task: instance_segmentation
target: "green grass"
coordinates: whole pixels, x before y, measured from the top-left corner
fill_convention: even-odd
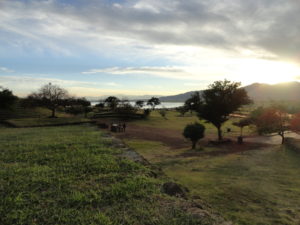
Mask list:
[[[199,121],[199,119],[194,112],[193,114],[188,113],[184,116],[180,116],[180,114],[173,110],[169,110],[171,111],[167,111],[167,116],[166,114],[167,119],[165,119],[156,111],[152,111],[148,119],[134,121],[133,123],[137,125],[148,127],[164,128],[171,129],[179,131],[183,131],[184,127],[188,124],[196,122],[199,122],[204,125],[206,129],[205,133],[209,135],[217,135],[217,131],[215,127],[211,123],[207,123],[203,120]],[[232,125],[232,123],[238,121],[238,118],[232,118],[224,123],[222,128],[224,136],[233,136],[231,135],[239,136],[240,132],[240,128],[236,126]],[[253,134],[255,131],[253,127],[246,126],[243,131],[244,135]],[[232,129],[230,133],[226,133],[227,129],[228,128]]]
[[[90,122],[90,119],[83,118],[77,117],[61,117],[57,118],[34,118],[14,119],[8,120],[5,122],[15,127],[27,127],[46,126],[50,126],[61,125],[72,124],[81,123]]]
[[[103,138],[100,131],[89,125],[35,128],[10,128],[0,127],[0,225],[8,225],[41,224],[45,225],[60,224],[71,224],[130,225],[155,224],[159,225],[186,224],[212,224],[212,219],[208,217],[200,221],[184,211],[182,205],[182,200],[170,197],[160,192],[161,185],[165,180],[151,177],[149,168],[137,163],[120,158],[121,150],[111,147],[111,140]]]
[[[146,158],[156,165],[160,166],[166,174],[186,186],[191,190],[191,195],[199,196],[219,212],[226,218],[240,225],[266,225],[281,224],[294,225],[299,224],[300,220],[300,154],[293,151],[285,147],[277,146],[250,151],[237,154],[231,154],[216,156],[211,156],[203,154],[183,158],[182,153],[192,151],[187,149],[176,150],[172,150],[158,142],[152,142],[140,140],[126,140],[127,144],[134,148]],[[215,147],[206,147],[194,152],[209,152],[222,150]]]

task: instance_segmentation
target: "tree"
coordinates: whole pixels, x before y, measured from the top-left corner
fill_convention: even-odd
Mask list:
[[[202,103],[201,99],[200,92],[194,92],[189,99],[186,100],[184,104],[184,108],[188,110],[189,111],[195,111],[199,110],[200,106],[201,108]]]
[[[135,102],[135,106],[141,109],[142,108],[144,107],[145,102],[142,100],[138,100]]]
[[[218,141],[222,140],[222,132],[221,128],[224,122],[225,122],[229,119],[229,115],[240,108],[243,105],[249,104],[252,102],[249,98],[246,91],[242,88],[239,88],[241,84],[237,82],[233,82],[226,80],[222,81],[217,81],[210,85],[208,89],[203,91],[202,96],[202,102],[200,106],[197,110],[199,118],[211,123],[217,128],[218,134]]]
[[[34,93],[33,93],[27,97],[27,102],[32,106],[42,106],[47,108],[51,110],[51,118],[55,118],[56,116],[56,109],[60,106],[64,106],[65,104],[65,100],[69,98],[68,91],[62,88],[57,85],[53,85],[50,83],[41,87],[39,91]]]
[[[84,113],[85,118],[86,118],[88,113],[92,111],[91,103],[86,99],[84,98],[68,98],[70,99],[65,99],[64,103],[65,101],[66,112],[76,115],[79,114]]]
[[[147,101],[147,105],[149,105],[152,109],[153,110],[154,110],[156,106],[161,104],[160,100],[158,99],[160,98],[153,97]]]
[[[270,107],[262,110],[260,115],[256,115],[258,117],[254,118],[254,124],[256,125],[258,133],[261,134],[266,134],[277,133],[281,136],[282,140],[282,144],[284,143],[285,139],[285,131],[289,129],[289,118],[287,112],[285,112],[282,108],[274,107]]]
[[[195,149],[197,143],[200,139],[204,137],[204,135],[205,127],[203,125],[196,122],[197,123],[192,124],[188,124],[185,128],[183,132],[183,136],[186,138],[191,140],[192,142],[192,149]]]
[[[0,109],[9,109],[15,104],[18,99],[18,97],[14,96],[12,92],[8,89],[6,89],[2,87],[0,87]]]
[[[120,102],[120,101],[117,97],[113,96],[110,96],[104,100],[104,103],[107,104],[110,109],[115,110]]]
[[[300,113],[298,113],[294,115],[293,116],[290,122],[290,126],[291,130],[295,132],[299,132],[300,130]]]

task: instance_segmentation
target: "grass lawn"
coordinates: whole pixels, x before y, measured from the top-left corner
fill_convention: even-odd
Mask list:
[[[71,224],[130,225],[155,224],[159,225],[186,224],[213,224],[212,219],[208,216],[200,221],[185,211],[182,206],[183,200],[171,197],[161,193],[160,188],[166,178],[152,178],[149,167],[120,158],[121,150],[112,147],[111,140],[104,138],[99,130],[89,125],[34,128],[12,128],[0,127],[0,225],[8,225],[41,224],[45,225],[60,224]]]
[[[216,147],[206,147],[201,150],[195,151],[184,149],[174,150],[158,142],[130,139],[125,142],[136,150],[152,163],[162,168],[165,173],[187,187],[191,190],[191,195],[199,196],[208,203],[226,218],[240,225],[268,225],[278,224],[296,225],[300,224],[300,154],[282,146],[266,147],[255,150],[232,154],[210,155],[205,153],[216,152],[222,150]],[[188,155],[183,153],[196,153]]]
[[[83,123],[90,122],[90,119],[78,117],[61,117],[57,118],[32,118],[14,119],[8,120],[5,122],[15,127],[28,127],[47,126],[65,125],[70,124]]]
[[[173,110],[169,110],[171,111],[167,111],[167,116],[166,114],[167,119],[165,119],[156,111],[151,112],[151,114],[148,119],[141,120],[137,120],[133,122],[134,124],[147,127],[152,127],[172,129],[180,131],[183,131],[184,127],[188,124],[191,123],[198,122],[206,126],[206,134],[211,135],[217,135],[217,131],[215,127],[213,125],[202,120],[200,121],[198,117],[197,117],[195,113],[193,114],[188,113],[187,112],[185,116],[180,116],[180,114]],[[238,136],[240,133],[240,128],[233,125],[232,124],[232,123],[237,121],[240,119],[236,118],[231,118],[230,120],[224,123],[223,128],[223,133],[225,136],[228,135],[233,135]],[[246,135],[253,134],[254,130],[252,127],[245,127],[243,132],[245,136]],[[227,127],[228,128],[232,129],[231,130],[230,134],[226,134]]]

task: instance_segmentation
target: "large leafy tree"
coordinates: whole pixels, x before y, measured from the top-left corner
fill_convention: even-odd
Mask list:
[[[248,96],[246,90],[240,87],[241,83],[237,82],[233,82],[226,80],[223,81],[215,81],[213,84],[209,85],[208,89],[203,91],[202,96],[202,101],[201,105],[197,110],[199,118],[211,123],[217,128],[218,134],[218,139],[222,141],[222,132],[221,128],[224,122],[225,122],[229,119],[229,115],[234,112],[238,110],[242,105],[248,104],[252,102]]]
[[[33,93],[28,96],[26,101],[32,106],[42,106],[47,108],[51,110],[51,117],[54,118],[56,117],[56,111],[59,106],[64,106],[66,101],[69,97],[68,91],[62,88],[57,85],[54,85],[50,83],[41,87],[38,91]]]
[[[2,87],[0,87],[0,109],[9,109],[14,105],[18,98],[17,97],[13,95],[12,91],[11,91],[8,89],[6,89]]]

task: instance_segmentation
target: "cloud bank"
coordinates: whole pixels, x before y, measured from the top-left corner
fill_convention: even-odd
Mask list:
[[[117,2],[100,0],[82,1],[84,0],[72,1],[44,0],[19,1],[15,0],[6,1],[2,0],[0,4],[0,17],[1,41],[13,46],[25,49],[33,46],[36,52],[43,51],[43,48],[49,48],[61,54],[74,54],[74,49],[87,48],[98,51],[106,50],[111,46],[122,49],[122,45],[126,44],[137,48],[141,46],[151,48],[151,45],[177,45],[216,48],[233,51],[238,51],[242,49],[258,49],[266,55],[278,58],[285,58],[299,62],[300,37],[300,21],[297,17],[300,13],[300,2],[293,0],[228,0],[220,1],[214,0],[202,1],[192,0],[188,1],[174,0],[138,0]]]

